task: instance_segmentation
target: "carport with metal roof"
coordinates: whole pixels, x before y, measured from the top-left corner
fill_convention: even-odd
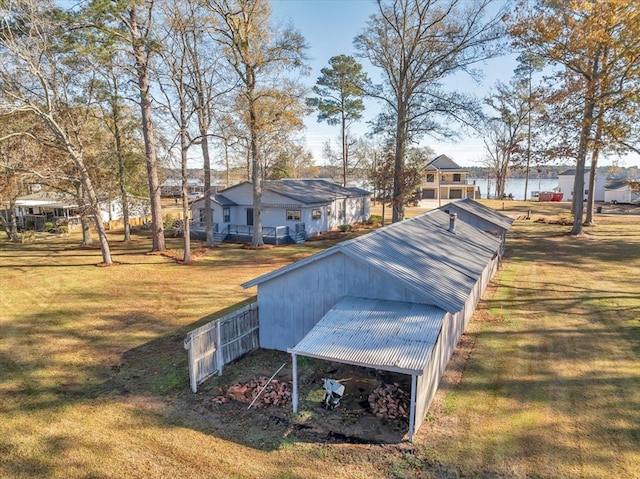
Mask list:
[[[344,297],[324,316],[302,340],[287,351],[292,355],[293,375],[293,411],[297,413],[298,403],[298,387],[297,356],[302,356],[410,375],[412,379],[408,437],[411,442],[416,429],[416,414],[417,378],[423,375],[432,356],[447,313],[438,307],[422,304],[351,297]]]

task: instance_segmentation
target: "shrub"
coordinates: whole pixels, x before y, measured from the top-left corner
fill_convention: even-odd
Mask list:
[[[345,232],[351,231],[352,227],[350,224],[342,224],[344,225],[340,225],[339,228],[340,231]]]
[[[367,224],[371,225],[380,224],[382,221],[382,217],[379,215],[370,215],[369,219],[367,220]]]

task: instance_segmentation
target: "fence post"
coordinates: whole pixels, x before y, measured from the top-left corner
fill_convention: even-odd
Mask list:
[[[224,364],[224,358],[222,349],[221,332],[221,320],[218,320],[216,324],[216,359],[218,367],[218,375],[221,377]]]
[[[189,364],[190,385],[193,393],[197,393],[197,365],[194,359],[194,350],[193,352],[194,343],[193,334],[189,340],[188,356]]]

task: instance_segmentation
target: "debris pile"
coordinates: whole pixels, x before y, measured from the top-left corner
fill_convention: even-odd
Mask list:
[[[290,402],[292,388],[291,381],[274,379],[270,383],[267,377],[259,377],[248,382],[235,384],[228,388],[226,393],[215,396],[212,400],[212,404],[217,404],[226,403],[233,399],[237,401],[249,404],[260,394],[252,407],[259,408],[264,408],[270,406],[283,406]],[[264,392],[260,393],[264,387]]]
[[[379,418],[394,419],[408,417],[409,407],[409,394],[400,388],[396,382],[392,384],[385,384],[377,388],[371,392],[368,398],[369,405],[374,415]]]

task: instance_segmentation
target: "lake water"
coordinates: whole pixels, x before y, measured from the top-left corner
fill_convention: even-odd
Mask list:
[[[533,191],[551,191],[558,186],[558,179],[544,179],[530,178],[528,183],[527,192],[527,199],[531,199]],[[513,194],[514,199],[524,199],[525,183],[525,178],[507,178],[505,184],[505,195]],[[481,198],[487,198],[487,191],[489,191],[492,198],[495,196],[495,179],[479,178],[471,181],[475,181],[481,192]]]

